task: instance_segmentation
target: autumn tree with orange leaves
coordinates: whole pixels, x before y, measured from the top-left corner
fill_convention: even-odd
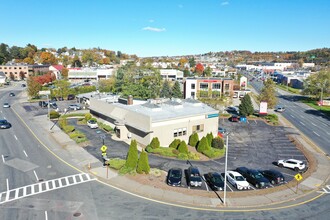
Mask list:
[[[57,64],[57,62],[56,58],[52,53],[48,52],[42,52],[40,55],[40,62],[43,64],[49,64],[54,65],[52,64]]]
[[[203,74],[204,70],[204,66],[200,63],[198,63],[195,68],[195,74],[196,72],[198,76],[201,76]]]

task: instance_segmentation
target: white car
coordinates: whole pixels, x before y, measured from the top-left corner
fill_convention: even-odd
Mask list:
[[[93,120],[88,120],[87,123],[88,126],[93,129],[98,128],[98,126],[97,121]]]
[[[294,169],[295,171],[304,170],[306,166],[304,162],[299,160],[293,159],[288,159],[286,160],[278,160],[277,164],[278,164],[279,167],[284,167]]]
[[[239,190],[250,189],[250,185],[243,176],[239,173],[235,171],[227,171],[226,174],[228,182],[230,183]]]
[[[81,109],[80,105],[76,104],[70,104],[69,107],[69,109],[74,110],[80,110]]]
[[[10,108],[10,104],[8,103],[4,103],[3,106],[3,108]]]

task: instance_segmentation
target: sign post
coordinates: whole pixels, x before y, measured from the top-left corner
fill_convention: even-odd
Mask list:
[[[46,90],[44,91],[39,91],[38,94],[41,95],[46,95],[47,97],[47,109],[48,107],[47,116],[49,121],[51,121],[50,118],[50,109],[49,96],[51,93],[51,91],[50,90]],[[51,125],[50,129],[50,131],[52,127]]]
[[[295,178],[297,182],[296,189],[296,195],[298,191],[298,186],[299,180],[300,182],[303,178],[301,174],[299,173],[295,175],[294,178]]]

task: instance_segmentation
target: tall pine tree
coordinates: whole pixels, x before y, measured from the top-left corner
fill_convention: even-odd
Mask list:
[[[137,166],[138,159],[138,155],[137,144],[136,140],[132,140],[127,155],[125,166],[133,170],[133,169],[135,170]]]
[[[163,98],[170,98],[171,96],[171,92],[169,83],[166,79],[163,84],[162,89],[160,92],[160,97]]]
[[[244,116],[248,116],[254,113],[254,110],[252,102],[250,97],[249,94],[246,94],[243,98],[240,105],[239,106],[239,111],[240,115]]]
[[[172,97],[177,98],[182,98],[182,94],[180,86],[180,83],[177,81],[175,81],[175,83],[172,88]]]

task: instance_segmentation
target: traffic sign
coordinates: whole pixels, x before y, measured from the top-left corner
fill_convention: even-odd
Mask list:
[[[106,152],[107,148],[104,144],[100,149],[102,153],[103,152]]]
[[[299,173],[294,176],[297,181],[301,181],[303,178],[301,174]]]

